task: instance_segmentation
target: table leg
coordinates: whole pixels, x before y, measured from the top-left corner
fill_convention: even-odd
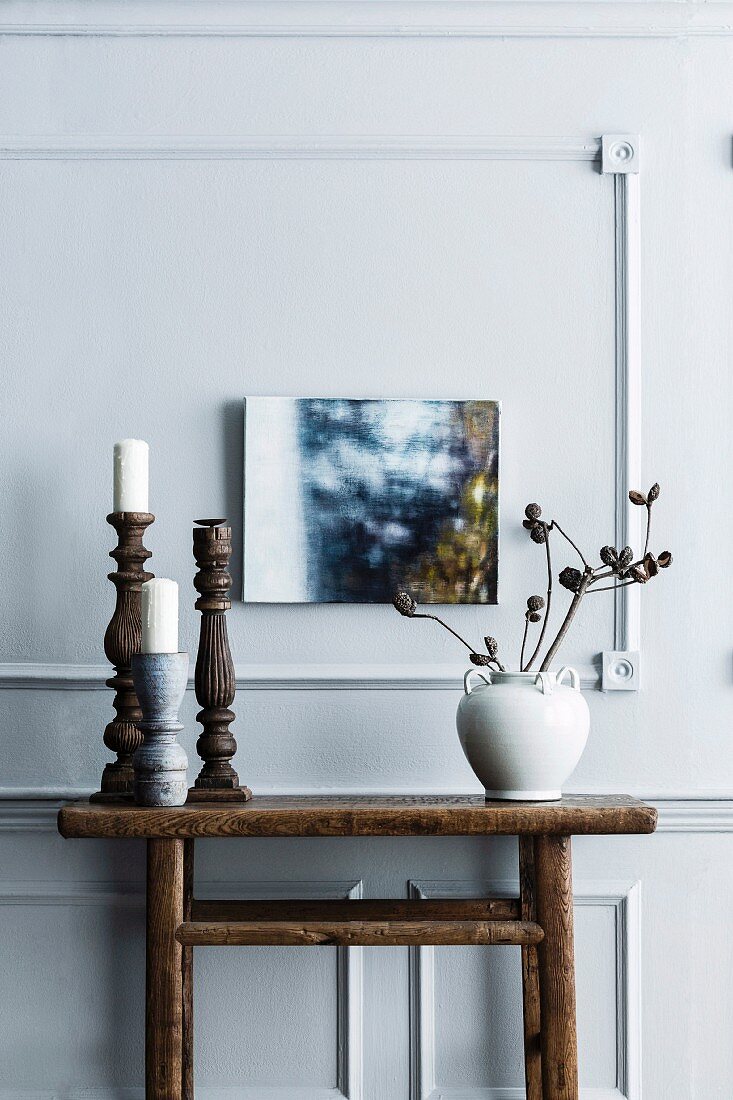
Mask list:
[[[537,945],[521,947],[523,1003],[526,1100],[543,1100],[542,1085],[540,1040],[540,996]],[[530,836],[519,836],[520,903],[522,920],[536,921],[534,853],[534,839]]]
[[[534,846],[537,920],[545,933],[538,949],[540,986],[541,1046],[543,1100],[578,1100],[578,1077],[573,922],[571,842],[569,837],[543,836],[535,838]]]
[[[184,879],[183,841],[174,839],[152,839],[147,841],[146,976],[146,1053],[145,1064],[146,1100],[182,1100],[183,1070],[183,1026],[182,949],[174,937],[176,929],[183,919]]]
[[[183,1100],[194,1100],[193,1024],[193,948],[183,946],[182,951],[182,1012],[183,1050],[182,1089]],[[185,921],[190,921],[194,884],[194,838],[184,840],[184,877],[183,912]]]

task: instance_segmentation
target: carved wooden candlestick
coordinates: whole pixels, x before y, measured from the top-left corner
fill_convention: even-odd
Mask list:
[[[92,801],[105,802],[131,798],[133,793],[133,777],[132,756],[144,739],[137,726],[142,716],[132,679],[131,662],[133,654],[139,652],[141,643],[141,584],[154,575],[144,570],[144,564],[152,553],[143,546],[144,531],[154,522],[154,515],[143,512],[118,512],[107,515],[107,521],[117,530],[118,546],[110,552],[119,568],[108,576],[116,588],[116,604],[114,613],[105,633],[104,644],[105,655],[115,668],[115,674],[105,683],[116,691],[113,704],[116,714],[104,731],[104,743],[118,758],[104,767],[101,783],[101,790],[92,796]]]
[[[194,580],[194,586],[200,594],[194,607],[202,612],[199,644],[195,670],[195,689],[197,701],[203,708],[196,717],[204,728],[196,744],[197,751],[204,763],[193,787],[189,791],[188,801],[245,801],[252,797],[249,788],[240,785],[238,776],[231,763],[237,747],[229,726],[236,716],[230,708],[235,696],[235,675],[227,634],[226,611],[230,609],[229,591],[232,581],[227,569],[231,555],[231,528],[223,526],[225,519],[205,519],[195,521],[199,526],[193,529],[193,552],[199,570]]]

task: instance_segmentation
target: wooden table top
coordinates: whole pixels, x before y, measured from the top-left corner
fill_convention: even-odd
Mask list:
[[[248,803],[192,804],[177,808],[147,808],[124,804],[74,803],[59,810],[58,829],[67,838],[149,838],[390,836],[529,835],[641,834],[655,831],[658,812],[652,807],[625,795],[586,796],[577,794],[552,803],[490,802],[479,796],[254,796]]]

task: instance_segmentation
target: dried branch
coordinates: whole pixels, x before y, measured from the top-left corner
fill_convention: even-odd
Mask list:
[[[635,579],[612,585],[604,586],[600,588],[593,588],[589,586],[587,589],[587,594],[593,594],[597,592],[610,591],[614,591],[627,586],[638,583]]]
[[[484,641],[489,659],[488,663],[492,663],[496,665],[497,669],[502,672],[506,671],[505,667],[498,659],[498,652],[499,646],[497,640],[491,636],[485,636]],[[475,663],[484,663],[477,654],[472,654],[471,659]]]
[[[644,548],[644,557],[647,555],[650,538],[651,522],[651,504],[647,503],[646,530]]]
[[[437,616],[425,613],[417,613],[410,617],[424,619],[431,619],[437,622],[453,635],[457,639],[472,653],[474,652],[473,647],[452,628]]]
[[[548,650],[540,666],[540,671],[547,671],[557,651],[561,645],[575,616],[585,594],[592,575],[591,567],[587,566],[582,576],[579,587],[574,596],[564,620],[554,640]]]
[[[655,482],[651,487],[646,495],[636,490],[630,490],[628,495],[631,503],[637,506],[644,506],[647,510],[646,532],[644,552],[644,558],[648,551],[651,522],[651,509],[653,504],[659,497],[661,492],[659,483]]]
[[[405,617],[413,618],[428,619],[435,621],[462,643],[470,652],[472,663],[479,665],[495,665],[498,671],[506,671],[504,667],[496,657],[498,646],[495,639],[487,637],[486,642],[489,652],[487,656],[476,653],[473,647],[451,627],[436,615],[429,613],[421,613],[417,611],[417,601],[406,591],[397,591],[393,599],[393,605],[398,612]]]
[[[554,519],[549,526],[548,530],[556,529],[574,549],[581,559],[583,563],[584,567],[588,568],[589,564],[577,545],[560,526]]]
[[[520,671],[525,671],[524,664],[524,655],[529,623],[536,624],[542,620],[541,610],[545,607],[545,601],[543,597],[539,595],[532,595],[527,600],[527,608],[525,614],[525,625],[520,657]]]
[[[529,625],[529,620],[528,616],[525,616],[525,624],[523,634],[520,656],[520,671],[525,671],[524,664],[524,657]]]
[[[471,662],[478,667],[495,667],[497,671],[504,672],[506,671],[504,666],[497,658],[493,658],[487,655],[474,652],[472,652],[470,656]]]
[[[620,573],[616,570],[610,569],[604,572],[598,572],[594,571],[593,575],[588,588],[592,588],[598,581],[606,579],[613,576],[619,576],[621,580],[625,578],[630,574],[632,570],[643,565],[645,559],[641,558],[631,563]]]
[[[646,495],[634,489],[628,493],[632,505],[647,507],[647,519],[644,552],[641,558],[634,562],[631,547],[626,546],[619,552],[614,546],[603,546],[600,552],[602,565],[592,567],[578,546],[555,520],[548,523],[541,519],[542,509],[538,503],[527,504],[523,525],[534,543],[545,545],[547,569],[547,597],[535,596],[528,597],[520,656],[520,671],[530,671],[543,646],[549,622],[553,585],[550,533],[556,529],[577,554],[583,563],[583,571],[567,565],[559,574],[558,581],[574,595],[557,633],[540,664],[540,671],[547,671],[563,642],[587,592],[613,591],[634,584],[644,584],[672,564],[672,554],[666,550],[657,556],[649,552],[651,524],[651,507],[660,495],[660,487],[656,482]],[[431,613],[418,612],[416,602],[407,591],[399,591],[394,598],[394,607],[405,617],[435,620],[469,650],[471,662],[480,667],[493,667],[503,672],[505,668],[498,658],[498,642],[491,636],[485,638],[487,654],[479,653],[459,634],[439,617]],[[535,649],[526,664],[525,659],[530,622],[542,624]],[[614,578],[614,583],[597,587],[599,581]],[[539,613],[544,607],[544,616]]]
[[[437,622],[442,626],[466,647],[470,653],[474,652],[473,647],[452,628],[436,615],[425,613],[418,613],[416,600],[411,596],[409,592],[403,590],[397,592],[393,598],[393,605],[398,612],[405,617],[427,619],[431,619]]]
[[[536,659],[541,648],[544,640],[548,625],[552,598],[552,586],[553,582],[550,543],[549,532],[546,524],[543,524],[546,536],[545,543],[547,570],[547,592],[544,613],[544,618],[537,643],[533,652],[526,665],[520,664],[520,671],[529,671],[532,665]]]

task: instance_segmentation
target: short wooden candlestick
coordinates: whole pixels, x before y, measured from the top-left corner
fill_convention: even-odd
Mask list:
[[[103,772],[100,791],[92,796],[91,801],[110,802],[131,799],[133,792],[132,754],[142,744],[143,736],[136,726],[142,717],[134,687],[131,672],[131,657],[141,649],[141,585],[154,575],[143,568],[152,553],[143,546],[144,531],[154,522],[154,514],[139,512],[117,512],[106,517],[118,534],[118,546],[110,552],[119,569],[107,575],[116,587],[116,604],[114,613],[105,633],[104,652],[116,672],[105,684],[115,691],[113,705],[116,715],[106,727],[103,742],[117,757],[114,762],[107,763]]]
[[[204,764],[188,796],[188,801],[245,801],[251,798],[251,791],[241,784],[231,762],[237,748],[236,741],[229,728],[236,715],[230,708],[235,696],[235,673],[227,636],[226,613],[230,608],[229,591],[232,581],[227,569],[231,555],[231,530],[222,518],[195,521],[199,526],[193,529],[193,552],[199,570],[194,580],[194,586],[200,594],[194,607],[201,612],[200,636],[195,671],[195,691],[197,700],[202,709],[196,718],[204,727],[195,747]]]

